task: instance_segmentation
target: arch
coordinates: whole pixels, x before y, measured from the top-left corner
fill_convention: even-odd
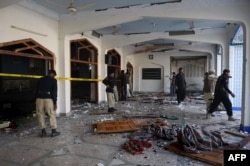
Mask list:
[[[38,59],[48,61],[48,69],[53,69],[54,67],[54,53],[47,49],[43,46],[34,40],[30,38],[26,39],[25,39],[8,42],[2,43],[0,45],[0,52],[1,58],[3,55],[8,56],[15,56],[24,57],[30,59]],[[26,73],[29,74],[45,74],[43,73],[38,73],[34,72],[36,73]],[[19,71],[18,71],[16,72],[21,72]]]
[[[107,65],[107,73],[109,73],[109,71],[114,71],[115,75],[115,77],[116,79],[120,77],[121,65],[121,55],[114,49],[110,49],[112,50],[109,50],[105,56],[105,61]],[[116,87],[114,87],[118,89],[117,90],[115,89],[115,99],[118,101],[121,96],[121,87],[120,89],[121,85],[119,80],[115,83],[117,83]]]
[[[76,78],[82,78],[87,80],[85,81],[71,81],[71,99],[75,100],[76,99],[85,100],[83,101],[90,102],[98,102],[98,83],[93,81],[89,81],[88,79],[97,79],[98,65],[98,52],[96,47],[90,42],[86,39],[81,39],[77,40],[74,40],[70,41],[70,49],[71,73],[71,77]]]
[[[36,88],[37,83],[37,79],[31,78],[34,75],[43,75],[47,74],[49,69],[54,69],[54,53],[47,49],[43,46],[31,38],[26,39],[18,40],[2,43],[0,45],[0,73],[4,74],[0,78],[0,111],[4,117],[9,119],[22,115],[31,114],[35,109],[34,99],[34,95]],[[4,106],[7,103],[11,106],[5,109]],[[30,77],[22,75],[31,75]]]

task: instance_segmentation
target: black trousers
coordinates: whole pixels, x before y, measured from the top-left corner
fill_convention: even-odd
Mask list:
[[[212,103],[211,104],[210,108],[208,112],[211,113],[213,113],[217,108],[221,102],[222,102],[227,112],[228,117],[229,116],[232,116],[233,112],[232,111],[232,104],[230,100],[228,95],[226,94],[215,94],[214,97],[214,99]]]
[[[175,92],[177,92],[177,100],[179,104],[180,102],[181,104],[182,100],[183,102],[186,96],[186,89],[179,89]]]
[[[125,85],[124,84],[121,88],[121,100],[126,100],[127,94],[127,86]]]

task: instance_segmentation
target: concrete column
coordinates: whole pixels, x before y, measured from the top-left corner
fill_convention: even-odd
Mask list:
[[[70,49],[69,40],[65,39],[59,39],[59,54],[58,59],[56,64],[57,68],[57,76],[60,77],[66,78],[70,78],[70,70],[71,72],[70,65]],[[58,80],[58,109],[57,113],[58,113],[61,115],[66,115],[66,116],[70,115],[71,105],[71,91],[70,82],[69,80],[61,79],[62,80]]]
[[[222,69],[221,67],[222,71],[225,69],[229,69],[229,46],[228,42],[227,42],[223,44],[222,47]]]
[[[106,54],[105,50],[101,49],[100,50],[100,54],[98,56],[98,79],[104,79],[107,75],[107,65],[105,65],[105,52]],[[98,98],[99,100],[98,102],[106,101],[106,94],[105,90],[106,88],[104,84],[100,81],[98,83],[99,94]]]
[[[249,25],[246,26],[248,27],[247,31],[245,27],[243,27],[244,34],[244,41],[243,54],[244,58],[243,63],[243,80],[242,97],[242,104],[241,121],[241,125],[240,127],[242,131],[246,132],[250,132],[250,101],[249,103],[250,95],[250,59],[250,28],[250,22],[249,20]]]
[[[211,69],[212,69],[216,70],[215,66],[217,66],[217,57],[216,53],[212,53],[208,56],[207,60],[208,58],[208,65],[207,63],[208,70],[204,70],[207,71]]]

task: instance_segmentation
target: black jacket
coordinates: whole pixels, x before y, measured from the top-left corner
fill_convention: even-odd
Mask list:
[[[107,77],[102,81],[104,85],[105,83],[106,87],[108,84],[108,88],[107,86],[106,91],[107,92],[113,93],[115,91],[113,89],[115,85],[115,78],[114,78],[107,76],[109,77]]]
[[[229,81],[229,77],[227,75],[223,75],[222,73],[221,77],[220,75],[216,83],[215,90],[215,94],[227,95],[229,94],[227,93],[232,94],[231,90],[228,88]]]
[[[121,87],[126,87],[127,82],[125,74],[123,74],[125,73],[121,74],[120,79],[121,83]]]
[[[41,78],[40,78],[37,85],[36,94],[36,98],[40,98],[44,99],[51,98],[53,100],[53,104],[56,105],[57,99],[57,80],[54,78],[49,76],[45,76]]]
[[[178,73],[175,78],[175,84],[178,88],[178,90],[185,90],[186,88],[186,82],[184,74]]]

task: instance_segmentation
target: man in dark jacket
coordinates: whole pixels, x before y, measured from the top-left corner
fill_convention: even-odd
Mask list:
[[[176,85],[175,87],[176,73],[174,72],[172,72],[172,76],[173,77],[169,78],[171,82],[170,87],[170,94],[174,96],[176,93]]]
[[[229,69],[225,69],[224,68],[223,73],[217,80],[215,87],[214,99],[207,114],[207,119],[209,119],[211,118],[211,114],[215,111],[219,104],[222,102],[227,112],[229,122],[230,121],[234,121],[237,120],[232,117],[233,114],[232,109],[232,104],[229,98],[229,94],[233,97],[235,97],[235,94],[231,92],[232,91],[228,88],[229,78],[231,77],[230,75],[230,71]]]
[[[48,75],[43,77],[39,79],[36,91],[36,112],[39,124],[41,128],[41,137],[46,137],[47,134],[45,128],[46,128],[45,121],[45,114],[49,115],[49,119],[51,130],[52,128],[51,137],[52,137],[60,135],[60,134],[61,133],[56,131],[57,125],[56,117],[57,101],[57,81],[54,77],[56,76],[56,71],[54,70],[49,70],[49,71]]]
[[[120,79],[121,83],[120,81],[121,85],[121,100],[126,100],[127,96],[127,84],[126,77],[124,71],[125,70],[121,70],[121,74]]]
[[[117,110],[115,109],[114,108],[115,103],[114,92],[114,88],[113,90],[115,83],[114,73],[113,71],[109,71],[109,73],[107,77],[102,81],[106,86],[107,99],[108,105],[108,112],[112,112]]]
[[[186,96],[186,83],[185,76],[183,72],[183,68],[179,68],[179,73],[176,75],[175,82],[176,87],[177,99],[179,105],[183,100],[184,102],[184,100]]]

